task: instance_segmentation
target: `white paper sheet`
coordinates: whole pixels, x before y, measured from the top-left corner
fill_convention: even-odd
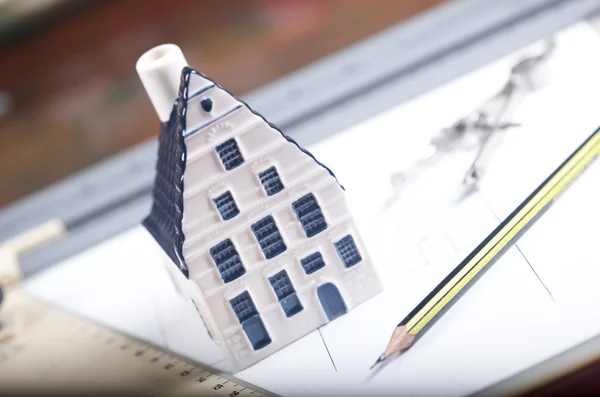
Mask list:
[[[281,395],[464,395],[481,389],[600,332],[600,322],[569,309],[583,297],[595,293],[593,277],[599,273],[598,250],[583,250],[593,245],[592,231],[598,224],[598,215],[590,218],[583,207],[591,209],[600,196],[590,197],[599,172],[587,177],[587,185],[574,190],[529,232],[519,245],[525,256],[514,247],[404,356],[386,366],[370,380],[368,368],[384,348],[395,325],[534,188],[600,123],[593,95],[600,90],[600,37],[587,25],[582,23],[560,34],[549,87],[531,96],[516,115],[524,127],[509,132],[485,179],[482,190],[457,205],[451,205],[456,187],[472,156],[450,156],[442,167],[414,185],[392,208],[384,208],[391,193],[390,174],[410,162],[430,135],[480,104],[503,85],[517,53],[363,123],[309,149],[334,171],[348,192],[349,202],[386,287],[383,293],[344,316],[237,375]],[[25,283],[27,290],[49,301],[129,333],[134,334],[206,364],[228,369],[223,353],[211,341],[193,307],[176,294],[160,260],[159,249],[141,226],[68,260]],[[570,278],[564,267],[566,263],[578,270],[578,278]],[[552,293],[555,301],[533,271],[533,267]]]
[[[575,306],[584,311],[597,312],[597,303],[600,299],[600,161],[596,161],[562,196],[521,240],[519,246],[527,258],[534,266],[537,273],[552,293],[557,302],[571,306]]]

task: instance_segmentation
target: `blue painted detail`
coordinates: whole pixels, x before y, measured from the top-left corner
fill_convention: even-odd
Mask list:
[[[264,171],[260,172],[259,175],[260,180],[267,195],[270,196],[274,195],[284,189],[284,186],[280,179],[279,175],[275,166],[273,166]]]
[[[269,345],[272,341],[260,316],[258,315],[246,321],[242,325],[243,329],[255,350],[259,350]]]
[[[196,97],[217,86],[213,83],[215,82],[210,82],[209,84],[201,89],[194,93],[190,96],[189,93],[186,88],[183,92],[180,87],[179,95],[183,100],[187,100],[189,102],[191,99]],[[182,79],[187,79],[186,83],[186,87],[188,87],[189,85],[189,78],[191,74],[184,76],[183,70],[182,73]]]
[[[347,311],[347,307],[338,289],[333,283],[327,283],[322,285],[317,288],[317,294],[323,308],[327,316],[329,321],[330,321],[346,313]]]
[[[144,226],[170,258],[180,269],[184,276],[189,278],[189,273],[183,252],[183,246],[185,239],[182,227],[184,207],[183,203],[184,179],[187,157],[185,140],[189,133],[186,124],[186,115],[189,100],[211,88],[217,87],[233,96],[228,90],[212,81],[209,77],[189,67],[182,68],[178,97],[174,102],[172,111],[169,120],[161,125],[158,141],[159,141],[158,158],[156,166],[156,176],[152,193],[153,201],[150,213],[142,222]],[[254,110],[238,98],[234,98],[255,115],[261,118],[265,123],[278,132],[287,140],[325,169],[339,183],[331,170],[321,163],[309,152]],[[190,77],[196,74],[213,82],[199,92],[189,94],[189,87]],[[231,159],[229,167],[240,166],[240,158]],[[221,118],[240,108],[237,107],[221,117]]]
[[[223,194],[213,199],[213,201],[220,213],[223,220],[226,221],[231,219],[238,215],[240,211],[230,191],[228,191]]]
[[[247,103],[236,97],[230,92],[219,84],[215,83],[216,86],[234,97],[238,101],[243,104],[246,108],[261,119],[272,128],[278,132],[289,142],[295,145],[297,148],[310,157],[318,164],[326,170],[336,181],[343,190],[345,188],[340,184],[332,170],[317,160],[314,155],[302,147],[293,139],[285,134],[276,126],[267,120],[259,113],[250,107]],[[184,67],[182,71],[182,82],[189,82],[190,75],[195,74],[214,82],[210,77],[190,67]],[[187,88],[185,91],[185,96],[182,96],[182,91],[180,87],[180,96],[187,100]]]
[[[183,245],[185,238],[182,228],[183,208],[184,175],[186,163],[186,146],[183,137],[185,129],[185,117],[186,105],[185,101],[176,100],[173,107],[169,121],[162,124],[159,139],[158,158],[156,166],[156,175],[152,193],[153,201],[150,214],[141,222],[171,259],[180,269],[185,276],[189,278],[188,269],[183,254]]]
[[[284,252],[287,248],[272,216],[266,216],[266,217],[255,223],[251,226],[251,228],[264,254],[266,259],[270,259]]]
[[[250,295],[246,290],[243,293],[230,300],[230,304],[242,327],[253,347],[256,350],[262,349],[271,343],[271,339]]]
[[[308,238],[312,237],[317,234],[327,229],[327,225],[319,205],[315,197],[312,193],[309,193],[292,203],[292,207]]]
[[[298,313],[303,310],[303,306],[300,301],[286,271],[282,270],[273,276],[269,277],[269,281],[274,290],[284,312],[288,318]]]
[[[244,160],[238,146],[236,141],[232,138],[217,146],[216,145],[216,150],[219,155],[224,166],[227,171],[231,170],[243,164]]]
[[[201,107],[204,111],[208,113],[212,111],[213,107],[213,102],[211,98],[204,98],[206,99],[202,99],[200,103]]]
[[[3,291],[0,287],[0,305],[2,304],[4,297]]]
[[[303,306],[298,297],[296,293],[294,293],[285,298],[280,300],[281,307],[288,318],[295,315],[303,310]]]
[[[230,239],[226,239],[210,249],[210,254],[215,264],[221,275],[222,280],[226,283],[233,281],[246,273],[238,253],[235,247]]]
[[[234,312],[240,323],[242,323],[247,320],[258,314],[258,312],[254,304],[252,299],[247,291],[244,292],[229,301]]]
[[[304,270],[307,275],[311,274],[324,267],[325,263],[322,255],[319,251],[309,255],[301,260],[301,264]]]
[[[349,268],[359,263],[362,259],[362,258],[353,238],[352,235],[347,235],[340,240],[334,243],[336,249],[345,267]]]
[[[192,136],[197,132],[213,124],[217,123],[221,120],[225,118],[239,109],[242,108],[243,105],[240,104],[219,116],[201,125],[190,131],[186,131],[184,138],[186,139]]]

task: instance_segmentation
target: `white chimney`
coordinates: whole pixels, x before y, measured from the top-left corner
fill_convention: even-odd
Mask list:
[[[188,64],[181,49],[177,45],[171,44],[164,44],[153,48],[142,55],[138,60],[136,64],[136,70],[161,122],[168,121],[174,102],[178,95],[181,71]]]

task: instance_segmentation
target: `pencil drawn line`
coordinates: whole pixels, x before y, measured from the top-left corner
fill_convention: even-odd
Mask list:
[[[518,251],[525,261],[533,273],[544,288],[550,297],[553,302],[556,303],[556,301],[553,295],[550,290],[547,286],[543,281],[527,258],[521,250],[518,244],[515,243],[514,246]],[[478,195],[482,201],[490,211],[493,215],[496,220],[500,222],[500,219],[489,203],[480,192]]]
[[[337,372],[337,368],[335,364],[331,354],[325,341],[320,329],[318,329],[319,334],[322,340],[328,355],[333,366],[335,371]]]
[[[556,301],[553,296],[551,292],[541,278],[537,273],[529,261],[521,250],[519,246],[515,244],[515,247],[529,266],[532,271],[537,278],[545,289],[554,303],[556,303]]]

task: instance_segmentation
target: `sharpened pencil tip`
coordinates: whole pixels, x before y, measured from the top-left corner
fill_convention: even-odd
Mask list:
[[[385,354],[383,354],[379,356],[377,360],[370,368],[371,371],[377,364],[378,364],[382,362],[387,358]]]

